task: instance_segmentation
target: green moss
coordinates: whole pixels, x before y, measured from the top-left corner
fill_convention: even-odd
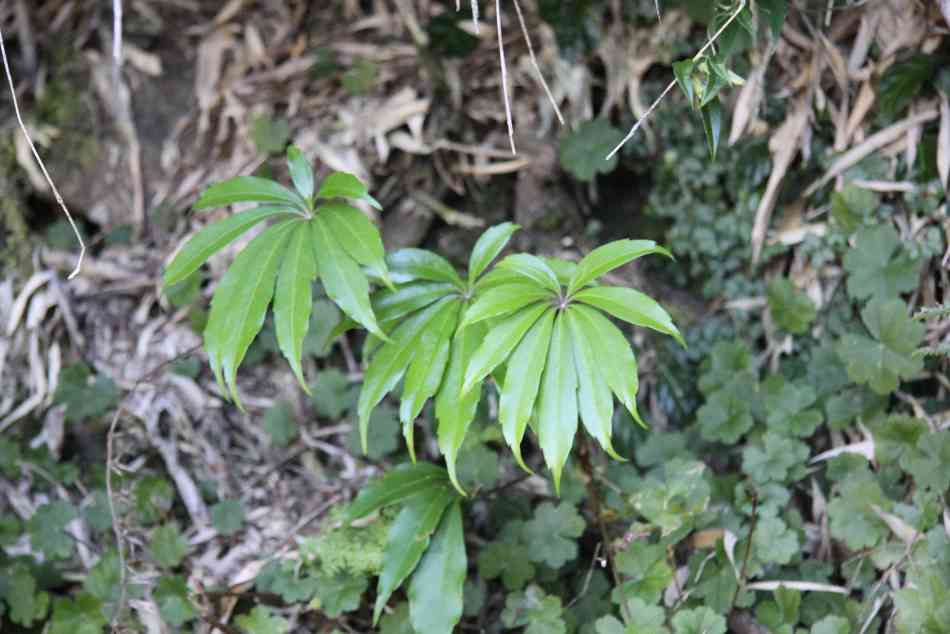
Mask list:
[[[392,519],[384,514],[364,527],[346,526],[342,521],[342,508],[331,514],[327,522],[328,530],[315,539],[306,550],[309,555],[320,560],[321,568],[330,575],[341,572],[345,572],[355,576],[377,574],[381,569],[386,538]]]

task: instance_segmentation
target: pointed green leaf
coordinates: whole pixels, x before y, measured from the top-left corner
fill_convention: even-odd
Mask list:
[[[475,416],[481,393],[481,383],[463,394],[462,385],[465,370],[478,346],[487,334],[482,324],[476,324],[456,333],[451,346],[449,365],[435,401],[435,413],[438,424],[437,433],[439,448],[445,458],[450,480],[461,495],[465,493],[458,481],[456,469],[456,459],[470,425]]]
[[[290,235],[282,265],[278,276],[273,308],[276,336],[280,350],[290,365],[301,386],[309,395],[309,388],[305,381],[301,365],[304,339],[309,329],[312,306],[312,283],[316,277],[316,265],[314,260],[310,229],[307,223],[300,221]]]
[[[292,181],[297,191],[304,199],[308,201],[312,199],[314,191],[314,176],[311,164],[306,158],[303,153],[298,147],[292,145],[287,148],[287,162]]]
[[[722,110],[720,100],[717,98],[702,107],[701,113],[708,146],[711,158],[715,160],[717,154],[721,134],[722,122]]]
[[[478,279],[496,256],[504,249],[510,238],[520,227],[510,222],[506,222],[490,228],[483,233],[476,243],[470,256],[468,278],[470,284]]]
[[[445,510],[458,496],[449,486],[434,489],[423,496],[416,496],[409,499],[396,518],[389,530],[383,556],[383,564],[378,581],[376,602],[374,606],[373,624],[376,625],[388,600],[392,594],[414,570],[429,545],[431,536],[438,525]]]
[[[477,280],[473,287],[479,291],[485,291],[502,285],[514,283],[522,283],[525,281],[522,275],[512,270],[501,269],[496,266],[490,271]]]
[[[347,314],[372,333],[384,339],[387,338],[378,325],[370,303],[368,281],[358,265],[340,246],[339,237],[335,235],[332,229],[320,213],[309,222],[313,238],[313,243],[319,275],[329,298]]]
[[[477,383],[481,381],[499,365],[505,361],[511,352],[520,341],[526,332],[549,306],[545,303],[527,307],[508,317],[504,321],[493,327],[473,356],[466,369],[461,393],[466,393]]]
[[[645,255],[658,253],[672,258],[672,254],[666,249],[649,240],[632,240],[624,239],[611,242],[593,250],[579,262],[575,271],[568,285],[567,295],[572,296],[578,291],[597,278],[629,262]]]
[[[261,207],[239,213],[209,225],[196,234],[185,244],[165,270],[163,283],[166,287],[181,281],[199,268],[208,258],[257,224],[269,217],[297,213],[292,210],[280,207]]]
[[[465,548],[460,502],[455,502],[444,514],[428,548],[413,575],[408,592],[411,623],[416,632],[451,632],[463,615],[463,591],[468,563]]]
[[[633,289],[622,287],[605,286],[588,288],[578,293],[574,299],[605,311],[617,318],[634,325],[646,327],[671,336],[682,346],[686,347],[684,339],[676,327],[668,313],[654,300],[648,296]]]
[[[210,186],[192,207],[197,210],[223,207],[237,202],[257,202],[288,206],[304,212],[308,212],[308,205],[299,194],[272,180],[250,176],[239,176]]]
[[[441,385],[449,357],[452,335],[456,331],[461,304],[459,300],[449,300],[428,323],[423,330],[413,351],[413,358],[405,374],[404,388],[400,405],[400,416],[406,441],[411,457],[415,461],[413,437],[414,422],[428,399],[435,395]]]
[[[464,328],[471,324],[495,317],[500,317],[517,311],[533,303],[546,299],[554,300],[556,296],[548,289],[540,287],[535,284],[516,280],[516,282],[492,288],[481,294],[467,310],[459,327]]]
[[[676,82],[686,97],[688,102],[691,106],[694,102],[694,89],[692,76],[695,65],[694,61],[689,59],[674,62],[672,65]]]
[[[638,368],[635,356],[629,342],[622,332],[608,319],[599,312],[583,305],[573,304],[568,309],[577,316],[577,323],[585,335],[588,345],[592,347],[603,378],[613,392],[635,420],[645,427],[637,409],[636,397],[639,385],[638,378]]]
[[[511,271],[529,280],[542,287],[546,288],[559,295],[561,288],[556,275],[546,263],[539,257],[527,254],[516,254],[505,258],[497,265],[498,269]]]
[[[366,186],[355,175],[344,172],[334,172],[324,180],[316,196],[319,199],[346,198],[362,200],[367,202],[376,209],[382,210],[381,204],[369,194]]]
[[[402,502],[414,496],[422,494],[430,494],[433,490],[443,488],[448,482],[446,470],[431,463],[420,462],[415,464],[403,464],[389,471],[381,478],[375,480],[361,490],[357,497],[347,510],[345,518],[349,522],[362,518],[381,508]]]
[[[612,393],[600,370],[600,362],[595,353],[594,347],[587,341],[586,334],[573,307],[569,307],[565,314],[566,322],[570,335],[578,381],[578,402],[581,419],[587,431],[612,458],[623,460],[613,449],[611,439],[614,408]]]
[[[525,470],[530,472],[521,455],[521,443],[536,401],[547,356],[556,310],[552,307],[531,327],[512,354],[508,362],[506,378],[501,393],[498,418],[506,441],[510,447],[519,465]]]
[[[464,288],[464,284],[452,265],[444,258],[429,251],[413,248],[404,248],[389,254],[386,259],[393,280],[397,283],[405,283],[418,280],[425,280],[449,283],[458,288]]]
[[[541,386],[538,404],[538,438],[546,463],[552,472],[556,492],[559,496],[560,477],[563,467],[570,453],[577,428],[578,411],[577,390],[577,379],[569,333],[563,311],[555,319]]]
[[[428,282],[424,281],[399,286],[396,290],[385,289],[374,294],[372,301],[374,311],[380,324],[386,325],[399,320],[410,314],[427,306],[438,300],[453,294],[457,294],[456,289],[453,285],[443,282]]]
[[[342,204],[329,204],[320,207],[317,212],[326,222],[344,250],[357,262],[367,267],[388,286],[392,286],[385,260],[385,253],[381,236],[377,228],[364,213],[353,207]]]
[[[224,388],[225,382],[232,397],[238,406],[242,408],[236,388],[236,372],[250,344],[262,327],[266,311],[275,291],[275,283],[280,264],[285,252],[283,247],[290,232],[300,221],[288,221],[273,225],[259,235],[237,256],[214,292],[208,321],[205,331],[205,347],[218,382]]]
[[[357,408],[358,413],[361,441],[365,453],[366,450],[369,419],[371,412],[379,403],[396,385],[402,377],[414,356],[419,339],[431,321],[449,300],[443,300],[411,316],[393,332],[391,340],[380,348],[373,357],[365,373]]]

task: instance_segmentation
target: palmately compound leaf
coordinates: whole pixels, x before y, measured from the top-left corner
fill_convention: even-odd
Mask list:
[[[545,312],[525,335],[512,354],[508,362],[506,377],[501,392],[498,417],[504,437],[520,467],[530,472],[523,460],[521,452],[521,443],[536,402],[550,343],[555,311],[552,309]]]
[[[298,193],[308,202],[312,200],[314,192],[314,176],[312,166],[306,158],[301,150],[295,146],[290,146],[287,151],[287,162],[292,181]]]
[[[199,268],[215,253],[256,225],[265,220],[272,217],[297,213],[285,207],[260,207],[239,213],[205,227],[185,244],[165,270],[163,282],[166,287],[182,281]]]
[[[355,175],[344,172],[335,172],[328,176],[323,182],[316,195],[317,199],[348,198],[365,201],[377,209],[382,210],[380,203],[370,195],[366,186]]]
[[[285,255],[278,275],[273,307],[275,331],[279,348],[291,367],[301,386],[309,395],[310,391],[305,381],[301,364],[304,340],[309,329],[312,306],[312,285],[317,273],[310,237],[310,231],[306,222],[299,222],[292,232],[288,240]]]
[[[297,193],[272,180],[250,176],[240,176],[210,186],[193,206],[197,210],[217,208],[241,202],[257,202],[272,205],[283,206],[306,213],[309,207],[307,202]]]
[[[262,327],[266,311],[274,294],[276,277],[285,252],[284,245],[292,230],[304,220],[281,222],[271,226],[258,236],[237,256],[217,287],[212,300],[210,313],[204,335],[204,340],[210,363],[220,386],[226,386],[235,402],[242,407],[236,386],[236,372],[249,346]]]
[[[578,424],[577,379],[569,330],[563,312],[556,317],[553,329],[542,381],[538,404],[538,438],[545,460],[553,475],[555,491],[559,494],[561,472],[571,451]]]
[[[556,274],[542,258],[528,254],[516,254],[507,257],[498,263],[497,269],[509,272],[550,290],[553,294],[560,294],[561,286]]]
[[[923,368],[922,360],[912,355],[923,338],[926,326],[909,318],[904,302],[898,299],[886,300],[873,300],[861,313],[862,319],[874,339],[855,334],[847,335],[837,343],[838,356],[846,363],[849,378],[858,383],[867,384],[878,394],[885,395],[897,389],[900,379],[910,379]]]
[[[333,226],[322,214],[318,214],[309,222],[312,233],[312,243],[317,263],[318,273],[328,296],[350,317],[376,336],[383,339],[387,338],[377,323],[369,298],[369,282],[356,261],[343,248]]]
[[[499,253],[504,249],[512,235],[521,227],[508,221],[494,226],[485,231],[480,237],[473,248],[469,262],[468,280],[470,284],[475,282]]]
[[[506,359],[528,330],[549,306],[544,303],[529,306],[508,317],[499,324],[493,327],[471,359],[465,371],[462,393],[465,394],[481,381]]]
[[[389,471],[381,478],[377,479],[361,490],[355,501],[348,508],[345,516],[347,521],[354,521],[384,507],[401,503],[417,495],[428,495],[437,489],[444,488],[448,481],[446,470],[425,461],[414,464],[404,464]]]
[[[458,499],[457,493],[448,485],[430,490],[425,496],[416,496],[408,499],[390,528],[384,552],[383,567],[380,573],[377,589],[377,598],[374,606],[373,623],[376,625],[386,603],[392,594],[415,569],[429,545],[431,536],[439,524],[445,510],[452,502]]]
[[[408,592],[412,627],[418,632],[451,632],[463,615],[463,589],[467,571],[467,564],[460,503],[455,501],[445,512],[428,548],[413,575]]]
[[[578,383],[578,409],[586,431],[591,435],[612,458],[623,460],[613,448],[611,440],[613,415],[614,411],[613,396],[609,386],[601,374],[599,362],[594,353],[594,348],[589,344],[584,330],[575,311],[569,310],[564,313],[570,336]]]
[[[320,217],[326,221],[330,229],[345,251],[358,263],[368,268],[370,272],[382,280],[387,286],[393,287],[386,264],[384,247],[381,236],[377,228],[364,213],[353,207],[342,204],[328,204],[320,207],[317,211]]]
[[[568,284],[567,294],[570,296],[597,278],[616,268],[645,255],[657,253],[673,258],[672,254],[666,249],[649,240],[633,240],[625,239],[611,242],[594,249],[578,263],[575,271]]]
[[[579,301],[602,310],[617,318],[637,326],[643,326],[671,336],[685,348],[685,342],[669,315],[655,300],[640,292],[630,288],[607,286],[584,289],[577,293],[575,297]]]
[[[546,299],[553,300],[556,296],[548,289],[532,283],[520,282],[506,284],[486,290],[469,306],[460,325],[460,328],[489,319],[501,317],[517,311],[531,304]]]
[[[393,280],[397,283],[406,283],[414,281],[423,280],[448,283],[459,289],[464,289],[465,285],[451,264],[444,258],[427,250],[412,248],[404,248],[388,255],[386,259]]]

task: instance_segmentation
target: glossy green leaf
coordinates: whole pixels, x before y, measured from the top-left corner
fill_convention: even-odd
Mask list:
[[[612,322],[597,311],[583,305],[573,304],[567,309],[576,315],[578,324],[585,335],[587,344],[594,350],[594,358],[598,360],[602,376],[618,399],[638,423],[645,426],[637,410],[636,396],[638,391],[638,368],[634,353],[626,337]]]
[[[392,286],[385,260],[385,252],[381,236],[377,228],[364,213],[353,207],[342,204],[330,204],[319,207],[318,213],[326,222],[333,234],[347,253],[360,264],[365,266],[388,286]]]
[[[400,420],[403,426],[403,432],[411,457],[415,461],[413,434],[414,422],[428,399],[435,395],[441,384],[449,358],[452,337],[457,325],[461,303],[457,300],[448,300],[423,329],[413,350],[413,357],[405,374],[404,388],[400,404]]]
[[[694,94],[693,73],[695,66],[695,62],[691,59],[688,59],[675,62],[672,65],[676,82],[686,97],[689,104],[694,104],[695,95]]]
[[[524,308],[493,327],[473,356],[466,369],[462,389],[463,394],[467,392],[508,358],[509,354],[521,340],[526,332],[549,306],[544,303]]]
[[[368,193],[367,187],[354,175],[344,172],[334,172],[325,179],[316,195],[317,199],[347,198],[365,201],[377,209],[382,210],[380,203]]]
[[[298,213],[293,210],[282,207],[260,207],[233,215],[207,226],[195,235],[185,244],[165,270],[163,282],[166,287],[182,281],[205,263],[210,256],[262,221],[270,217]]]
[[[275,331],[279,348],[291,367],[301,386],[309,395],[309,389],[304,378],[301,364],[304,340],[309,329],[312,306],[312,283],[316,277],[316,265],[314,260],[310,229],[306,222],[298,222],[289,237],[283,262],[278,275],[273,307]]]
[[[393,389],[402,377],[414,356],[419,339],[432,320],[448,300],[443,300],[411,316],[393,332],[391,341],[382,346],[375,355],[366,371],[357,406],[361,440],[364,452],[366,451],[367,435],[370,414],[387,393]]]
[[[525,470],[530,472],[523,460],[521,452],[521,443],[536,401],[547,356],[556,310],[552,307],[533,325],[515,349],[508,362],[506,378],[501,391],[498,419],[502,427],[503,434],[519,465]]]
[[[456,502],[445,512],[428,548],[413,575],[408,591],[411,623],[416,632],[451,632],[463,615],[463,591],[467,570],[467,562],[460,504]]]
[[[527,254],[516,254],[505,258],[497,265],[497,269],[508,270],[534,282],[534,283],[559,295],[561,290],[560,284],[555,273],[551,269],[541,258]]]
[[[482,324],[476,324],[456,333],[451,347],[449,366],[435,401],[435,412],[438,423],[437,433],[439,448],[445,458],[449,476],[453,484],[460,493],[464,495],[464,491],[458,481],[456,470],[456,460],[469,427],[476,414],[477,406],[481,396],[481,383],[465,393],[461,392],[464,373],[480,343],[485,339],[486,332]]]
[[[577,428],[578,414],[577,379],[569,333],[563,311],[555,319],[538,401],[538,440],[547,464],[552,472],[556,493],[559,494],[561,473],[570,453]]]
[[[630,288],[605,286],[588,288],[578,292],[575,298],[579,301],[605,311],[617,318],[634,325],[646,327],[671,336],[685,348],[685,341],[668,314],[655,300],[640,292]]]
[[[715,160],[718,150],[721,135],[722,125],[722,109],[720,101],[717,97],[704,106],[701,111],[703,125],[711,158]]]
[[[406,248],[389,254],[386,259],[393,280],[397,283],[404,283],[419,280],[424,280],[449,283],[458,288],[463,288],[464,284],[452,265],[444,258],[424,249]]]
[[[446,282],[432,282],[424,281],[401,285],[395,290],[385,289],[375,294],[372,299],[374,311],[380,324],[386,325],[399,320],[410,314],[427,306],[451,294],[456,294],[456,287]]]
[[[373,624],[376,625],[386,603],[392,594],[414,570],[429,545],[431,536],[437,527],[445,510],[458,496],[449,486],[433,488],[423,496],[415,496],[407,501],[390,528],[384,550],[383,566],[379,578],[373,616]]]
[[[593,250],[579,262],[575,271],[568,285],[567,295],[571,296],[579,290],[602,275],[644,255],[658,253],[672,258],[672,254],[666,249],[649,240],[633,240],[625,239],[611,242]]]
[[[510,238],[520,227],[510,222],[506,222],[494,226],[485,231],[480,237],[473,248],[469,262],[468,280],[471,284],[485,271],[491,262],[504,249]]]
[[[390,470],[382,477],[369,483],[366,487],[361,489],[359,494],[347,510],[345,518],[349,522],[362,518],[384,507],[403,502],[416,495],[427,494],[448,484],[446,470],[431,463],[420,462],[415,464],[404,464]]]
[[[210,186],[193,206],[195,210],[217,208],[240,202],[256,202],[288,206],[304,212],[308,212],[308,204],[299,194],[272,180],[251,176],[239,176]]]
[[[305,200],[310,201],[314,193],[314,176],[311,164],[306,158],[303,153],[298,147],[291,145],[287,150],[287,163],[292,181],[297,191]]]
[[[375,335],[385,339],[387,338],[378,325],[369,298],[369,285],[368,281],[356,262],[342,248],[332,226],[323,218],[322,214],[318,214],[310,222],[313,239],[313,244],[319,275],[329,298],[349,316]]]
[[[237,256],[217,287],[212,300],[210,313],[204,335],[205,347],[209,357],[209,361],[220,386],[224,389],[225,384],[235,402],[242,407],[236,388],[236,372],[249,346],[262,327],[267,308],[275,292],[275,283],[282,259],[285,254],[284,246],[291,231],[300,221],[288,221],[271,226],[258,236]]]
[[[595,354],[595,350],[589,343],[585,332],[575,311],[569,308],[564,315],[567,328],[570,335],[578,383],[578,407],[583,424],[587,431],[612,458],[623,460],[614,450],[611,442],[612,424],[614,409],[612,393],[600,370],[600,361]]]
[[[463,328],[471,324],[492,318],[504,316],[517,311],[533,303],[547,299],[553,300],[556,298],[549,289],[540,287],[535,284],[518,281],[513,283],[491,288],[480,294],[467,310],[459,327]]]

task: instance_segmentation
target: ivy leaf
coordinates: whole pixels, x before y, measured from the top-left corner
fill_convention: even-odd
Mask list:
[[[576,268],[568,283],[567,295],[571,296],[599,277],[644,255],[659,253],[672,259],[672,254],[666,249],[649,240],[633,240],[625,239],[610,242],[593,250],[578,263]]]
[[[392,289],[392,284],[386,264],[384,247],[379,231],[364,213],[348,205],[336,204],[329,204],[319,207],[318,213],[328,225],[345,252],[358,263],[367,267],[370,272]]]
[[[761,562],[775,563],[783,565],[789,564],[795,556],[801,551],[798,536],[795,531],[790,529],[782,519],[776,516],[765,515],[759,519],[752,540],[756,556]]]
[[[320,199],[347,198],[365,201],[378,210],[382,210],[381,204],[369,194],[366,186],[355,175],[345,172],[334,172],[324,180],[315,198]]]
[[[705,463],[675,458],[666,464],[663,469],[663,479],[659,480],[655,474],[648,481],[648,486],[641,487],[630,499],[639,513],[654,525],[661,528],[663,536],[668,535],[684,526],[690,526],[694,519],[707,508],[711,494],[711,488],[707,480]]]
[[[747,390],[748,383],[757,381],[758,377],[754,370],[751,352],[745,342],[734,342],[720,341],[713,346],[709,356],[708,366],[699,379],[698,387],[705,394],[711,394],[735,382],[741,382]]]
[[[463,615],[463,590],[467,569],[467,563],[460,505],[456,502],[445,512],[428,548],[413,575],[408,592],[411,622],[416,632],[451,632]]]
[[[361,604],[361,598],[368,586],[368,578],[361,575],[354,575],[343,572],[333,575],[323,574],[317,579],[316,595],[310,603],[311,608],[319,610],[331,618],[337,618],[345,613],[357,610]]]
[[[765,484],[771,481],[784,482],[788,479],[798,479],[803,476],[802,467],[809,455],[809,448],[805,443],[768,430],[763,436],[761,445],[748,445],[743,452],[743,469],[756,483]]]
[[[308,209],[308,203],[297,193],[272,180],[251,176],[240,176],[210,186],[192,207],[197,210],[218,208],[241,202],[256,202],[285,207],[306,213]]]
[[[501,620],[505,627],[512,628],[526,626],[524,634],[566,634],[568,628],[562,617],[562,605],[559,597],[546,595],[540,587],[532,584],[526,588],[524,592],[516,592],[509,594],[506,600],[505,607],[501,615]]]
[[[577,557],[577,540],[583,533],[586,525],[583,518],[572,505],[563,502],[556,506],[549,502],[544,502],[535,509],[534,518],[524,524],[523,533],[529,557],[534,562],[543,563],[552,568],[560,568]]]
[[[289,623],[284,619],[273,615],[270,609],[264,606],[258,605],[253,608],[250,613],[238,616],[235,621],[238,626],[248,634],[286,634],[290,629]]]
[[[697,418],[700,424],[700,432],[703,438],[710,441],[716,441],[731,445],[735,443],[754,426],[754,420],[752,413],[752,407],[748,397],[748,388],[735,385],[730,385],[711,394],[705,404],[701,406],[697,412]]]
[[[563,311],[555,319],[539,395],[537,432],[539,441],[547,466],[551,469],[556,493],[559,494],[561,473],[572,447],[578,424],[577,376],[569,330],[565,322],[566,316]]]
[[[919,270],[919,261],[904,252],[899,236],[895,230],[889,223],[872,227],[863,228],[857,233],[854,246],[844,257],[844,267],[848,272],[847,286],[849,296],[855,300],[873,299],[886,300],[894,297],[900,293],[912,291],[917,287]]]
[[[309,329],[311,312],[313,307],[312,292],[312,283],[316,278],[316,266],[311,245],[309,227],[304,223],[297,223],[288,239],[286,252],[278,275],[273,307],[276,336],[280,350],[290,365],[302,388],[308,392],[301,365],[304,340]]]
[[[280,401],[268,409],[264,416],[263,426],[269,437],[272,444],[278,447],[286,447],[297,437],[299,429],[290,404],[285,401]]]
[[[614,170],[617,164],[617,156],[613,156],[608,160],[603,159],[624,137],[623,132],[615,128],[605,119],[595,119],[584,122],[560,141],[560,163],[563,168],[580,181],[591,182],[598,173],[607,174]]]
[[[656,604],[673,578],[673,571],[666,562],[666,549],[660,544],[649,544],[642,541],[634,541],[614,559],[617,571],[626,578],[622,585],[613,589],[612,598],[616,603],[629,602],[633,599],[639,599],[650,605]]]
[[[106,626],[107,622],[102,610],[102,603],[93,596],[83,592],[71,598],[56,598],[53,602],[53,613],[52,622],[49,630],[50,634],[101,634],[102,628]]]
[[[152,557],[159,565],[165,568],[175,568],[181,563],[188,550],[188,543],[180,533],[176,525],[172,524],[166,524],[153,529],[149,547]]]
[[[243,505],[240,500],[232,499],[225,499],[217,503],[210,508],[211,514],[212,524],[217,532],[222,535],[229,536],[233,535],[239,531],[243,525],[245,513]]]
[[[431,497],[443,489],[448,482],[446,470],[429,463],[421,462],[419,463],[402,465],[389,471],[381,478],[374,481],[360,491],[357,497],[347,510],[345,517],[348,522],[364,517],[381,508],[395,504],[407,502],[411,498],[420,495]]]
[[[75,507],[68,502],[56,501],[38,507],[27,523],[27,530],[30,536],[31,547],[52,559],[67,559],[72,555],[74,541],[65,531],[67,525],[79,516]]]
[[[480,550],[477,560],[478,573],[483,579],[490,580],[500,577],[505,588],[510,591],[522,589],[536,574],[535,567],[529,558],[526,543],[523,537],[525,522],[517,520],[507,522],[496,541],[489,543]]]
[[[160,615],[165,622],[176,628],[181,628],[184,624],[197,616],[197,612],[189,597],[186,580],[180,576],[162,576],[158,581],[153,594],[153,598],[158,606]]]
[[[262,327],[266,310],[274,294],[276,277],[285,251],[283,247],[296,222],[290,221],[271,226],[253,240],[235,259],[232,265],[225,274],[214,293],[207,325],[204,334],[204,340],[210,363],[219,385],[224,389],[225,383],[234,401],[242,408],[236,386],[236,372],[249,346]]]
[[[312,199],[314,191],[314,176],[312,166],[298,147],[292,145],[287,148],[287,162],[292,181],[297,191],[304,199],[308,201]]]
[[[725,618],[706,607],[700,607],[689,610],[681,610],[674,615],[671,621],[675,634],[726,634],[727,630]]]
[[[54,397],[54,403],[65,405],[65,420],[78,423],[88,418],[102,416],[114,406],[118,398],[118,391],[113,381],[108,376],[100,375],[94,378],[88,367],[83,362],[70,365],[61,370],[56,391]]]
[[[494,226],[486,230],[479,238],[473,248],[469,261],[468,280],[470,284],[474,283],[501,252],[507,244],[511,237],[520,227],[510,222],[506,222]]]
[[[811,436],[823,419],[821,412],[816,409],[810,409],[817,399],[815,391],[810,385],[794,383],[786,380],[780,375],[772,375],[762,385],[765,408],[767,412],[766,424],[773,430],[788,433],[794,436],[804,438]]]
[[[905,304],[896,298],[888,301],[874,300],[861,312],[862,320],[875,340],[862,335],[851,334],[844,337],[837,344],[838,355],[846,364],[849,377],[856,383],[867,384],[878,394],[885,395],[897,389],[900,379],[908,379],[919,373],[923,366],[922,360],[913,356],[914,351],[924,337],[925,325],[911,319],[907,314]]]
[[[386,603],[392,594],[414,570],[429,545],[431,536],[438,525],[444,511],[458,496],[450,487],[442,486],[430,490],[426,495],[413,497],[407,500],[390,528],[384,553],[383,567],[380,573],[377,589],[377,595],[373,613],[373,623],[376,625]]]
[[[767,298],[770,312],[775,322],[779,327],[792,334],[804,334],[817,315],[817,310],[814,304],[808,296],[798,290],[791,281],[785,278],[774,278],[770,283],[767,290]]]

